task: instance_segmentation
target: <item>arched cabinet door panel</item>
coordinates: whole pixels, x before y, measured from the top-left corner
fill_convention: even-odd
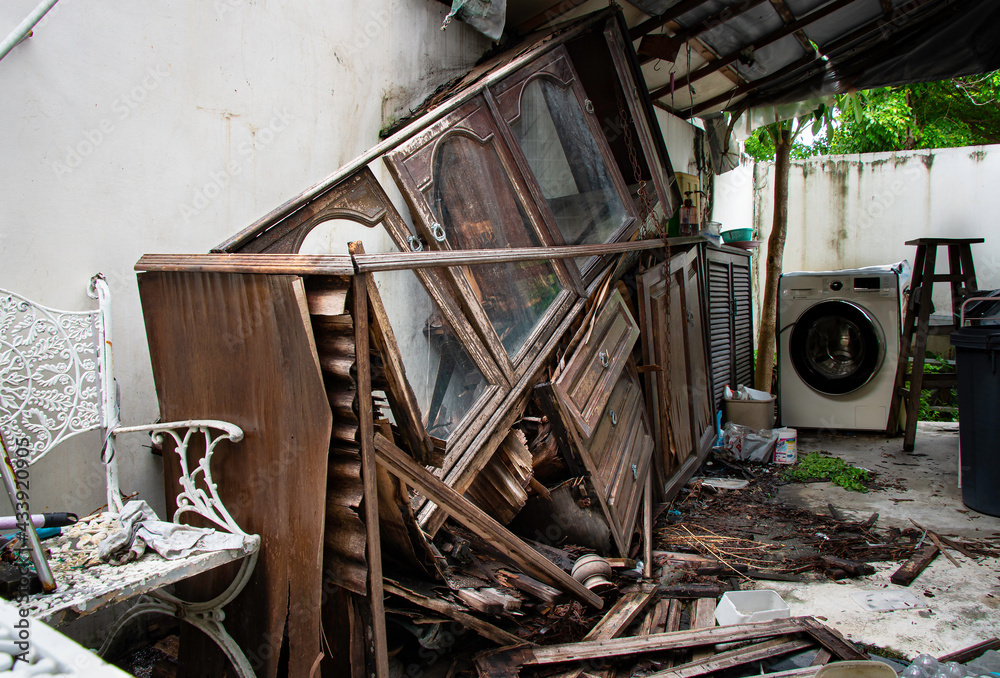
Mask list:
[[[627,240],[637,228],[636,211],[624,180],[619,171],[596,114],[595,107],[582,86],[565,48],[559,47],[490,88],[496,111],[519,166],[528,178],[532,193],[557,241],[569,245],[602,243]],[[590,257],[575,260],[584,282],[590,285],[611,258]]]
[[[386,161],[404,194],[422,238],[431,248],[445,250],[500,249],[550,245],[556,242],[532,199],[528,186],[500,132],[485,98],[479,95],[386,157]],[[546,260],[450,268],[447,274],[468,315],[501,366],[512,380],[519,377],[576,298],[578,289],[575,267],[571,272],[565,262]]]

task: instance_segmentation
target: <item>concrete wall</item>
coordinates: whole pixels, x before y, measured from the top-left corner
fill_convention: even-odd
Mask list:
[[[439,31],[447,7],[432,0],[379,0],[329,3],[317,0],[109,1],[61,0],[26,41],[0,62],[0,159],[0,285],[44,304],[70,310],[93,307],[84,290],[92,273],[104,271],[112,286],[116,360],[125,424],[153,421],[157,408],[133,266],[142,253],[205,252],[378,142],[378,131],[439,85],[472,66],[490,42],[459,21]],[[101,440],[95,435],[67,442],[34,470],[31,507],[87,513],[105,503],[98,457]],[[138,491],[162,508],[160,464],[133,439],[121,454],[124,492]],[[0,35],[5,35],[36,6],[38,0],[7,0],[0,5]],[[399,200],[381,166],[374,167],[394,198]]]
[[[896,262],[906,258],[912,265],[916,249],[903,243],[921,237],[985,237],[986,243],[972,246],[980,288],[1000,288],[1000,238],[995,222],[1000,210],[1000,145],[904,152],[830,156],[793,161],[790,173],[788,232],[783,261],[783,271],[832,270]],[[764,256],[773,216],[773,166],[762,162],[755,167],[747,165],[717,179],[715,207],[718,220],[728,229],[732,222],[755,227],[755,238],[764,241],[759,254]],[[948,285],[936,285],[935,304],[940,311],[950,308]],[[758,304],[764,281],[763,267],[756,263]],[[947,257],[943,251],[939,255],[937,273],[947,272]]]

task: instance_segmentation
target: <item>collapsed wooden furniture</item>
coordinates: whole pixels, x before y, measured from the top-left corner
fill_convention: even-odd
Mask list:
[[[613,9],[591,15],[497,57],[442,89],[379,145],[205,255],[145,255],[136,267],[162,418],[177,418],[208,407],[245,429],[244,459],[226,468],[219,489],[237,520],[264,538],[260,567],[231,610],[240,623],[233,636],[252,653],[257,675],[368,675],[387,676],[386,606],[416,605],[464,624],[492,642],[508,642],[512,635],[476,613],[517,603],[508,595],[449,582],[438,547],[443,534],[490,552],[508,568],[503,580],[537,601],[567,596],[597,608],[603,601],[568,576],[573,563],[547,560],[546,546],[566,539],[607,555],[629,555],[639,525],[649,539],[653,501],[672,497],[703,460],[714,437],[715,385],[708,355],[746,355],[727,323],[731,288],[709,287],[711,266],[704,239],[664,239],[665,224],[680,202],[673,175],[622,17]],[[664,409],[659,403],[683,383],[688,409]],[[183,585],[203,593],[220,583],[203,578]],[[440,582],[459,592],[445,600],[430,592]],[[180,388],[197,374],[206,386],[193,394]],[[643,275],[655,298],[647,302],[635,289]],[[406,205],[392,202],[384,185],[392,181]],[[749,284],[739,326],[749,319]],[[714,249],[720,256],[744,256],[728,248]]]
[[[96,478],[80,478],[78,482],[105,481],[108,511],[85,518],[61,536],[45,543],[52,556],[47,560],[39,547],[32,559],[46,591],[29,596],[26,589],[16,602],[34,618],[57,626],[111,604],[148,593],[148,598],[129,609],[113,627],[100,651],[105,652],[123,625],[140,614],[156,612],[178,617],[204,632],[224,653],[242,678],[254,676],[249,661],[223,625],[223,608],[244,588],[256,562],[261,539],[242,530],[218,495],[211,462],[240,457],[241,428],[222,420],[191,419],[128,427],[120,425],[117,387],[113,370],[110,291],[102,275],[92,277],[88,293],[99,302],[98,310],[70,312],[47,308],[11,292],[0,291],[0,343],[4,348],[3,378],[0,382],[0,435],[4,441],[5,479],[11,502],[18,516],[30,514],[30,506],[42,503],[30,491],[30,467],[66,439],[91,430],[103,433],[102,470]],[[174,456],[181,473],[167,489],[174,500],[173,522],[196,515],[211,528],[240,537],[240,548],[195,552],[169,560],[151,552],[125,566],[101,562],[97,554],[98,538],[83,525],[100,525],[105,538],[123,507],[118,475],[116,445],[119,434],[141,432],[150,434],[166,455]],[[164,587],[228,564],[238,565],[225,592],[209,600],[190,603],[162,591]],[[25,538],[38,545],[37,535],[30,519],[19,522]],[[197,378],[183,386],[197,389]],[[201,458],[190,463],[188,453]]]

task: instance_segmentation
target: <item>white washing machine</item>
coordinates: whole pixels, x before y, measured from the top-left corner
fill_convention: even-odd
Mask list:
[[[904,261],[899,264],[841,271],[788,273],[780,278],[778,312],[779,396],[781,426],[829,429],[887,430],[901,336],[901,291],[909,281],[909,264]]]

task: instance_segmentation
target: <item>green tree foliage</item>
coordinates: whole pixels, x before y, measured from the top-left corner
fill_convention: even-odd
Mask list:
[[[1000,143],[1000,70],[986,75],[964,77],[941,81],[882,88],[838,96],[834,113],[835,123],[807,145],[796,143],[792,150],[792,158],[803,158],[815,155],[910,150]],[[774,148],[769,135],[759,130],[746,142],[746,152],[757,160],[773,160]]]

